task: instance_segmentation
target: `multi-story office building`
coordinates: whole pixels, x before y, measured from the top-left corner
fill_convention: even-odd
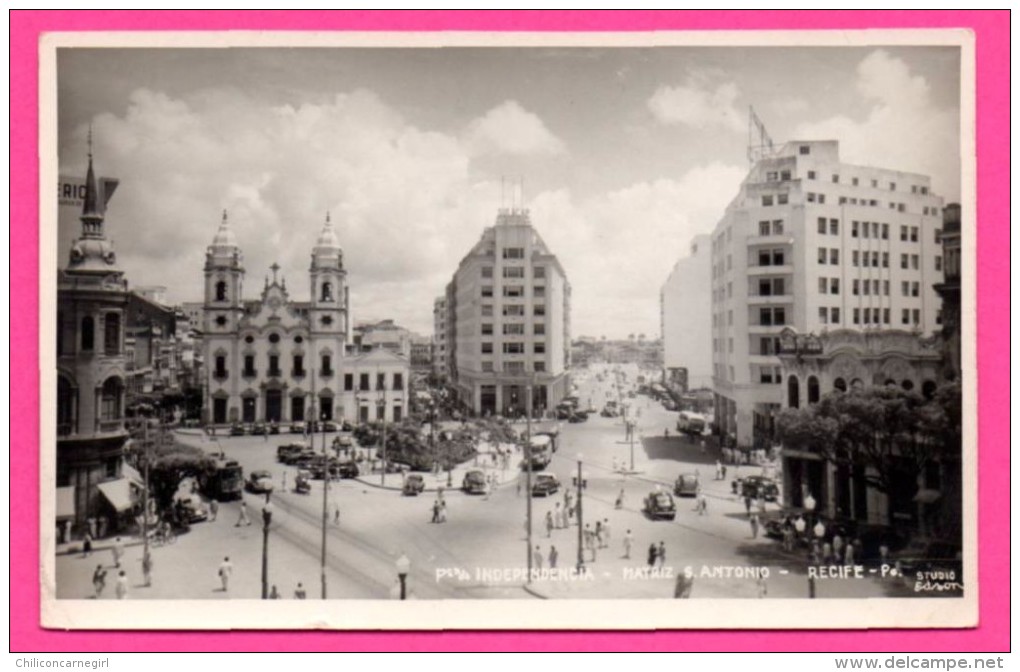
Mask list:
[[[447,377],[448,367],[447,324],[447,304],[445,294],[435,299],[433,310],[433,318],[434,328],[432,342],[432,359],[433,373],[438,379],[443,380]]]
[[[479,241],[461,262],[447,291],[447,327],[451,381],[461,402],[479,414],[519,415],[527,409],[526,388],[532,383],[532,410],[537,413],[553,407],[568,393],[570,358],[570,286],[563,268],[533,227],[527,209],[504,208],[499,210],[495,225],[486,229]]]
[[[293,301],[275,263],[272,267],[272,281],[267,277],[259,300],[247,301],[243,299],[244,259],[225,215],[206,257],[203,338],[204,381],[203,420],[215,424],[262,421],[279,423],[307,420],[313,405],[319,409],[316,417],[323,420],[346,419],[364,422],[373,419],[400,420],[407,411],[408,359],[382,349],[344,357],[351,340],[349,301],[342,251],[328,217],[311,255],[310,279],[311,299],[306,302]]]
[[[712,332],[709,317],[711,313],[711,236],[699,235],[692,240],[689,255],[678,260],[662,288],[660,294],[661,328],[664,351],[665,382],[678,392],[685,392],[689,389],[708,388],[712,386]],[[673,383],[684,379],[684,389],[680,389]],[[677,375],[686,370],[686,376]]]
[[[781,406],[784,384],[778,352],[778,335],[787,326],[802,334],[844,328],[867,331],[897,329],[928,334],[936,329],[940,319],[940,302],[933,287],[942,280],[942,199],[931,192],[928,176],[840,163],[836,141],[791,142],[756,161],[712,235],[712,306],[711,319],[716,421],[723,435],[740,446],[765,446],[774,434],[774,414]],[[806,389],[798,392],[803,399],[810,396]]]

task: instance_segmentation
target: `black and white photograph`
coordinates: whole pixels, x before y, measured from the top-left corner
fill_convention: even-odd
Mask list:
[[[43,624],[60,627],[595,628],[968,626],[977,620],[974,305],[973,43],[962,30],[696,36],[182,34],[153,41],[137,36],[50,34],[42,51],[42,503]]]

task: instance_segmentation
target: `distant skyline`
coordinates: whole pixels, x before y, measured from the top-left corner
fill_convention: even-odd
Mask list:
[[[746,175],[747,110],[752,105],[777,143],[798,139],[838,139],[843,161],[932,175],[934,191],[948,202],[960,199],[960,50],[955,47],[659,47],[655,48],[227,49],[59,49],[58,57],[59,173],[84,176],[87,128],[93,125],[97,173],[121,180],[107,215],[107,228],[131,285],[166,285],[171,302],[201,300],[204,256],[225,207],[245,256],[247,298],[256,298],[272,262],[279,262],[295,299],[307,299],[309,254],[329,210],[344,250],[355,321],[388,319],[425,335],[432,332],[432,307],[462,258],[496,217],[503,178],[522,176],[532,222],[564,267],[573,288],[572,334],[598,337],[659,336],[658,290],[694,235],[711,231]],[[60,231],[59,263],[65,266],[67,243],[78,233],[76,226]]]

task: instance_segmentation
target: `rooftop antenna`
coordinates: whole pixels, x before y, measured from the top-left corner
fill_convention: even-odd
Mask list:
[[[749,105],[747,157],[750,163],[754,163],[764,158],[768,158],[774,154],[775,150],[773,141],[764,124],[757,115],[753,107]]]

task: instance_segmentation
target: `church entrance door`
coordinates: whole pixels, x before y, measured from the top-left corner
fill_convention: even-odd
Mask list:
[[[242,416],[242,421],[246,423],[253,423],[256,419],[256,397],[246,397],[243,399]]]
[[[305,400],[303,396],[296,396],[291,398],[291,418],[292,422],[304,421],[305,417],[304,404]]]
[[[270,389],[266,391],[266,421],[279,423],[282,418],[282,391]]]

